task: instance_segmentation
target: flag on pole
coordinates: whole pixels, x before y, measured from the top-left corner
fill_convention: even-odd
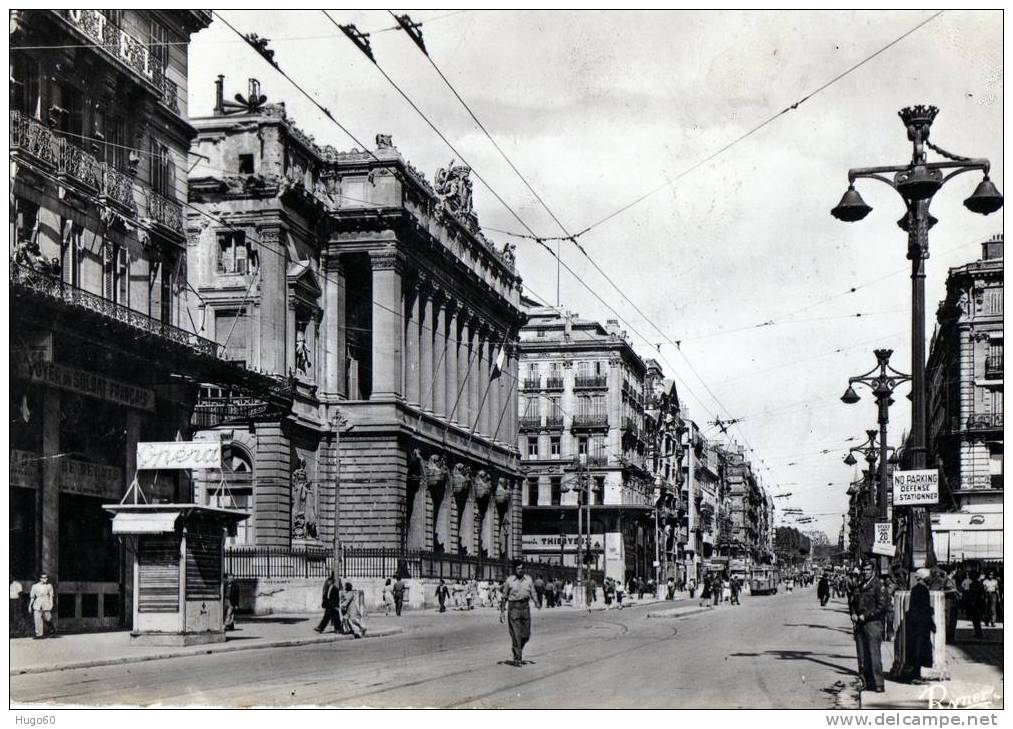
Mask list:
[[[494,361],[490,379],[493,380],[499,377],[502,373],[504,363],[506,354],[505,348],[506,342],[506,336],[505,334],[503,340],[500,344]]]

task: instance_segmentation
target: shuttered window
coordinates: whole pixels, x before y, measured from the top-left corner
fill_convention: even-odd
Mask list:
[[[179,539],[174,535],[140,536],[138,548],[138,570],[139,612],[167,612],[174,613],[179,611]]]
[[[186,600],[221,600],[222,564],[223,539],[220,534],[210,534],[190,533],[187,537],[186,564]]]
[[[246,361],[248,357],[248,318],[245,311],[230,310],[215,312],[215,328],[216,338],[219,343],[225,346],[224,359],[232,361]]]

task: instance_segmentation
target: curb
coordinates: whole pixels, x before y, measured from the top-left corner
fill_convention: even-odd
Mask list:
[[[111,659],[91,660],[60,664],[55,664],[10,670],[9,675],[13,676],[44,673],[85,668],[99,667],[196,656],[271,648],[291,647],[354,640],[346,635],[334,635],[271,641],[251,645],[241,644],[237,645],[217,644],[213,647],[189,652],[168,652],[138,656],[130,656]],[[392,627],[371,631],[367,629],[364,639],[384,637],[403,633],[405,628]]]
[[[713,606],[698,607],[685,609],[674,608],[669,610],[653,612],[647,614],[646,618],[681,618],[713,610]]]

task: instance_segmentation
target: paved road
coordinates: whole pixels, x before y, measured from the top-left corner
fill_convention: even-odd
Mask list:
[[[680,619],[646,618],[651,606],[588,614],[567,609],[535,611],[532,641],[524,655],[535,663],[517,669],[499,662],[509,657],[509,638],[493,611],[405,616],[407,631],[400,636],[320,645],[180,658],[136,664],[11,677],[11,701],[18,703],[268,706],[292,705],[586,708],[830,708],[834,703],[833,684],[853,678],[855,662],[849,621],[841,601],[820,609],[813,589],[765,597],[744,597],[742,606],[728,606]]]

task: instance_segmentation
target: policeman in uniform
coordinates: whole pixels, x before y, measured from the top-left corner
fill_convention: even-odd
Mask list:
[[[850,596],[849,605],[855,640],[860,674],[866,690],[874,692],[884,692],[884,687],[881,653],[881,645],[884,629],[884,621],[888,605],[887,597],[881,582],[875,573],[874,562],[868,561],[863,564],[860,578]]]
[[[523,666],[522,651],[530,636],[531,619],[529,601],[535,602],[537,607],[541,609],[537,599],[534,582],[530,576],[525,574],[522,561],[515,561],[514,572],[505,582],[500,607],[500,622],[502,623],[506,613],[512,644],[513,659],[509,665]]]

